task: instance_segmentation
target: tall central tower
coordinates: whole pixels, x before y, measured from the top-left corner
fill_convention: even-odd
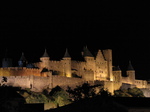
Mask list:
[[[103,50],[104,56],[107,62],[107,63],[108,69],[107,67],[108,71],[108,79],[111,81],[113,81],[112,66],[112,50],[110,49],[105,49],[107,50]]]

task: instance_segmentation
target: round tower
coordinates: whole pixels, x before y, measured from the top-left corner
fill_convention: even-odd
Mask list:
[[[87,46],[83,48],[83,56],[86,62],[88,62],[95,59],[94,58],[94,57],[87,47]]]
[[[129,61],[128,67],[126,73],[128,77],[129,81],[129,83],[134,84],[135,82],[135,71],[131,63],[131,61]]]
[[[45,51],[43,55],[40,59],[42,63],[41,62],[41,67],[44,68],[48,68],[49,66],[50,58],[48,54],[46,48]]]
[[[71,58],[68,52],[68,50],[67,48],[65,54],[63,58],[64,70],[64,75],[68,77],[72,77],[71,70]]]

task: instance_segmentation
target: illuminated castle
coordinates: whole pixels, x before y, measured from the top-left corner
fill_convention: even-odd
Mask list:
[[[12,64],[10,59],[6,58],[4,58],[2,62],[2,66],[0,69],[0,80],[2,80],[3,76],[7,77],[8,82],[7,80],[6,84],[9,85],[15,86],[19,86],[23,88],[30,88],[35,91],[42,91],[43,89],[56,87],[54,86],[58,85],[63,87],[70,86],[75,86],[83,83],[88,81],[89,82],[93,82],[98,81],[102,83],[104,87],[108,89],[112,94],[114,90],[118,90],[120,88],[129,88],[136,87],[140,88],[144,90],[149,90],[150,86],[146,80],[139,80],[135,79],[135,71],[132,66],[130,61],[128,67],[128,68],[126,72],[127,77],[123,77],[121,69],[118,67],[114,67],[112,64],[112,50],[110,49],[102,50],[98,50],[97,54],[95,56],[91,53],[87,47],[84,47],[82,54],[83,59],[82,61],[72,60],[72,59],[67,49],[64,55],[61,60],[57,61],[51,60],[50,57],[45,49],[44,53],[42,57],[40,57],[40,62],[29,64],[26,59],[23,53],[19,61],[18,62],[18,67],[12,67]],[[149,92],[144,92],[145,96],[150,96]]]

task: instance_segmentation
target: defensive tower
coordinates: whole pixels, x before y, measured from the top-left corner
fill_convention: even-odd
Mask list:
[[[132,84],[136,83],[135,82],[135,71],[131,63],[131,61],[129,61],[128,67],[126,72],[129,79],[129,82]]]
[[[68,50],[67,48],[63,58],[64,70],[65,75],[64,73],[64,75],[68,77],[72,77],[71,72],[71,58],[69,52],[68,54]]]
[[[42,62],[42,63],[41,67],[44,68],[48,68],[49,66],[50,58],[48,54],[46,48],[45,51],[43,55],[40,59]]]

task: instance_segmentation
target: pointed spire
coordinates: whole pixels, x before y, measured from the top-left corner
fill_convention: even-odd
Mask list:
[[[48,53],[47,52],[46,48],[45,47],[45,51],[42,57],[49,57]]]
[[[26,61],[26,59],[23,52],[22,53],[22,54],[19,61]]]
[[[67,58],[70,57],[69,52],[68,54],[68,49],[66,47],[66,51],[65,54],[63,58]]]
[[[132,65],[130,60],[128,66],[127,70],[134,70],[133,66]]]
[[[83,56],[86,57],[86,56],[90,57],[94,57],[93,56],[87,47],[87,46],[83,48],[83,52],[84,52]]]
[[[19,67],[25,67],[27,63],[27,61],[25,57],[23,51],[19,61],[18,62]]]

